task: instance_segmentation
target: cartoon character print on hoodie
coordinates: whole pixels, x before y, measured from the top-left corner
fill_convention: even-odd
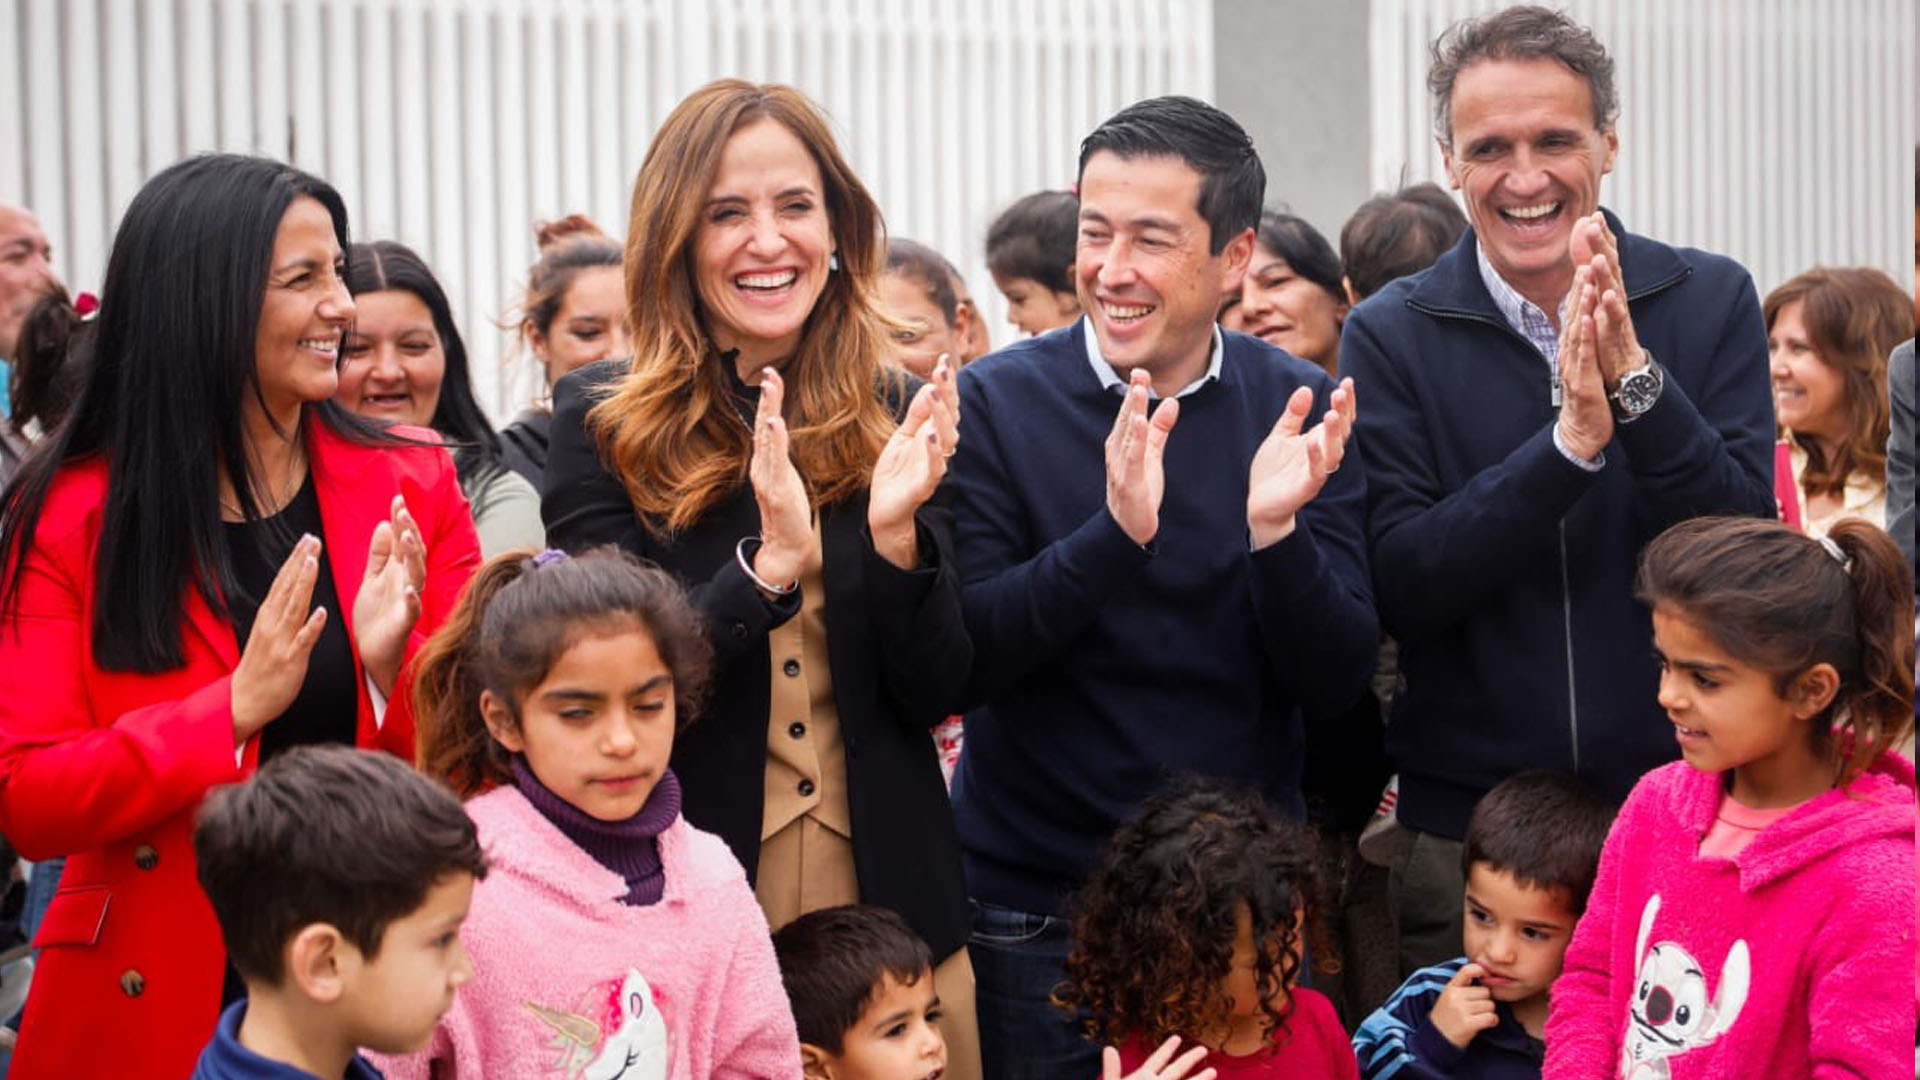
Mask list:
[[[1623,1080],[1672,1080],[1671,1059],[1713,1042],[1733,1026],[1744,1004],[1750,983],[1749,950],[1745,939],[1736,939],[1729,949],[1713,996],[1708,998],[1705,968],[1682,944],[1667,940],[1647,947],[1662,900],[1658,893],[1650,896],[1642,912],[1634,955],[1641,958],[1636,988],[1630,1000],[1619,1072]]]
[[[551,1008],[529,1000],[525,1006],[551,1034],[551,1044],[557,1055],[552,1070],[571,1080],[666,1080],[671,1058],[668,1031],[656,992],[639,972],[630,968],[623,980],[608,980],[589,989],[572,1011]]]

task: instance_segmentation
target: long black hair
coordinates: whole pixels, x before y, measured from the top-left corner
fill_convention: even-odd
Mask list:
[[[1,610],[11,622],[41,509],[59,468],[85,458],[104,458],[109,477],[94,571],[103,602],[91,613],[93,658],[102,668],[151,674],[183,666],[183,605],[189,584],[218,613],[238,587],[220,528],[219,475],[225,469],[246,522],[261,520],[242,414],[248,400],[267,409],[257,374],[257,332],[279,224],[296,197],[311,197],[326,207],[343,251],[348,244],[347,213],[340,195],[325,181],[280,162],[251,156],[216,154],[190,158],[164,169],[145,184],[129,204],[113,242],[93,332],[83,336],[85,377],[71,415],[34,452],[6,491],[0,512]],[[366,444],[395,444],[381,429],[328,401],[302,406],[343,437]]]
[[[430,312],[445,361],[437,404],[429,426],[457,444],[454,456],[457,473],[464,484],[491,477],[506,468],[499,439],[473,394],[468,357],[444,290],[424,260],[410,248],[393,240],[352,244],[347,250],[346,285],[353,296],[388,290],[404,291],[418,298]]]

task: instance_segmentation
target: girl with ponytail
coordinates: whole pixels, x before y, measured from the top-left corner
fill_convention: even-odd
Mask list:
[[[1913,731],[1912,569],[1884,531],[1862,521],[1844,520],[1820,541],[1771,520],[1707,518],[1676,525],[1653,542],[1643,558],[1638,591],[1652,609],[1661,698],[1684,760],[1648,773],[1624,805],[1606,843],[1591,901],[1568,950],[1546,1030],[1548,1078],[1668,1076],[1818,1077],[1906,1075],[1916,998],[1905,989],[1915,972],[1915,772],[1896,749]]]

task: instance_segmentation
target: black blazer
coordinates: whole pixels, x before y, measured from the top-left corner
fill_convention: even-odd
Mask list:
[[[866,527],[866,493],[821,509],[829,662],[846,760],[847,790],[861,901],[896,910],[942,959],[964,945],[970,922],[955,827],[929,730],[953,709],[971,662],[947,511],[929,504],[917,513],[921,568],[902,572],[876,553]],[[734,555],[739,539],[759,535],[759,513],[750,485],[744,484],[669,543],[643,527],[621,482],[602,462],[584,416],[625,372],[619,361],[601,361],[569,374],[558,381],[542,505],[549,543],[571,552],[613,542],[682,578],[706,619],[715,654],[714,688],[704,715],[677,735],[671,763],[681,782],[687,821],[722,836],[753,880],[761,837],[770,699],[769,631],[800,612],[799,592],[770,603],[741,570]],[[751,425],[758,387],[736,386],[744,422]],[[903,383],[886,394],[896,413],[902,413],[911,389]]]

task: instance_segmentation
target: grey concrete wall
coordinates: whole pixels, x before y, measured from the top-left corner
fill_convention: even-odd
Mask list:
[[[1236,117],[1253,137],[1268,175],[1268,204],[1284,204],[1316,226],[1337,246],[1337,232],[1350,213],[1369,196],[1368,0],[1214,0],[1216,104]]]

